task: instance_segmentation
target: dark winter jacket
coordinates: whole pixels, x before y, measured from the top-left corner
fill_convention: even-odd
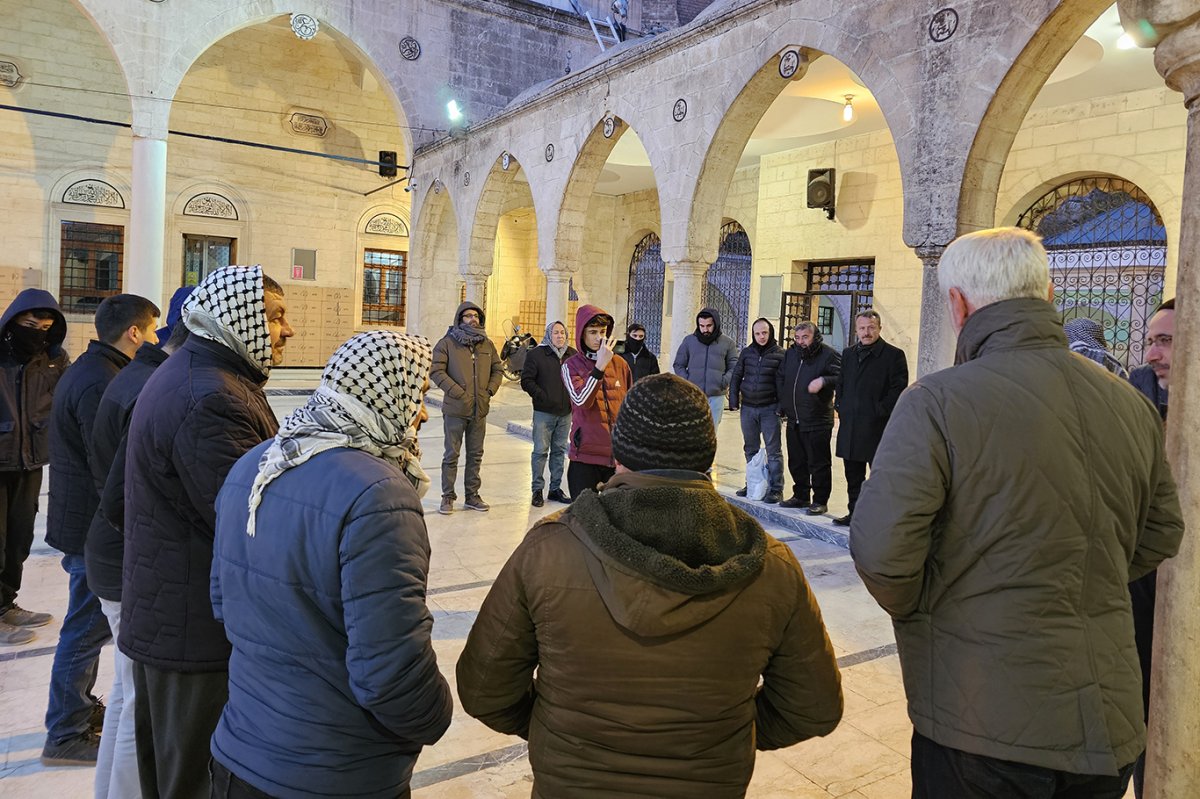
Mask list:
[[[503,377],[503,366],[493,343],[485,337],[482,342],[469,346],[458,343],[448,332],[434,347],[430,380],[445,393],[443,415],[466,418],[483,418],[490,410],[490,398],[499,390]],[[482,309],[474,303],[464,302],[457,309],[451,330],[461,322],[462,313],[469,308],[479,312],[482,334],[485,317]]]
[[[655,797],[659,799],[730,799],[744,796],[754,765],[755,751],[781,748],[834,730],[843,708],[837,664],[816,601],[790,548],[768,536],[754,519],[726,503],[703,475],[692,472],[644,472],[617,475],[600,493],[582,493],[568,510],[548,517],[532,529],[507,562],[482,605],[457,664],[457,686],[463,709],[495,730],[528,739],[535,797]]]
[[[49,426],[53,395],[57,385],[70,361],[62,346],[68,328],[59,306],[50,293],[40,289],[26,289],[19,293],[0,318],[0,471],[30,471],[49,463]],[[25,363],[15,358],[6,339],[9,324],[20,314],[31,310],[50,310],[57,315],[48,333],[46,350]]]
[[[841,370],[841,356],[830,346],[822,344],[815,356],[805,359],[800,346],[793,346],[788,349],[782,365],[776,375],[780,408],[784,413],[790,425],[795,425],[798,432],[813,432],[821,430],[832,430],[834,423],[833,398]],[[818,393],[812,395],[808,390],[809,384],[818,377],[824,378],[824,384]]]
[[[631,384],[645,377],[660,373],[660,368],[657,357],[644,345],[637,353],[632,353],[627,349],[620,354],[630,368],[631,374]]]
[[[59,551],[74,555],[84,555],[86,538],[99,504],[99,496],[90,463],[93,425],[101,398],[109,383],[131,359],[115,347],[93,339],[86,350],[66,371],[55,390],[51,420],[49,484],[46,542]]]
[[[521,374],[521,388],[532,397],[534,410],[561,416],[571,413],[571,405],[561,373],[562,364],[575,355],[576,350],[568,345],[565,351],[564,357],[560,360],[552,348],[544,344],[528,350]]]
[[[100,400],[93,425],[90,465],[100,504],[87,535],[85,547],[85,558],[88,586],[97,597],[118,603],[121,598],[124,543],[124,496],[126,453],[126,436],[135,401],[150,375],[169,356],[155,345],[143,344],[138,350],[133,360],[112,379]]]
[[[1159,384],[1158,378],[1151,366],[1147,364],[1131,370],[1128,378],[1130,383],[1147,397],[1159,413],[1162,419],[1167,419],[1169,392],[1164,388]]]
[[[571,405],[572,420],[568,458],[573,461],[610,467],[614,466],[611,443],[611,432],[618,412],[631,383],[632,378],[628,366],[623,359],[614,356],[603,372],[596,368],[595,353],[590,353],[583,344],[586,325],[601,315],[607,320],[606,336],[611,336],[612,318],[597,306],[585,305],[578,308],[576,318],[576,329],[578,352],[564,362],[561,368],[561,378],[566,388]]]
[[[729,395],[729,405],[731,409],[738,409],[743,404],[749,407],[768,407],[778,404],[777,376],[784,359],[785,351],[774,342],[774,332],[772,327],[771,337],[766,347],[760,349],[756,344],[752,344],[743,349],[734,368],[731,380]]]
[[[988,305],[971,314],[958,337],[958,365],[925,377],[902,395],[853,514],[849,548],[867,589],[893,617],[910,716],[917,732],[942,745],[977,755],[1079,774],[1112,775],[1135,760],[1145,747],[1141,684],[1127,584],[1177,552],[1184,530],[1176,489],[1165,457],[1160,419],[1129,384],[1068,351],[1057,310],[1044,300],[1014,299]]]
[[[420,501],[409,480],[398,467],[357,449],[328,450],[278,476],[263,492],[255,537],[247,536],[248,502],[260,459],[271,442],[265,442],[243,456],[231,470],[216,501],[217,523],[211,578],[212,609],[234,647],[229,663],[229,698],[211,742],[212,755],[238,777],[274,797],[398,797],[406,788],[420,749],[439,740],[453,715],[450,689],[440,673],[431,641],[433,618],[425,602],[430,549]]]
[[[221,624],[214,619],[208,592],[215,521],[214,502],[227,473],[243,454],[276,433],[279,426],[263,391],[264,375],[234,351],[214,341],[193,336],[149,377],[133,410],[128,434],[125,497],[125,542],[119,647],[131,659],[164,670],[186,672],[220,671],[226,669],[230,649]]]
[[[836,406],[840,422],[837,438],[836,456],[846,460],[871,462],[896,402],[908,383],[908,368],[904,351],[879,338],[872,346],[864,348],[859,343],[844,350],[841,357],[841,377],[837,392]]]
[[[685,338],[676,353],[673,364],[675,374],[691,382],[702,390],[709,397],[723,396],[731,384],[733,370],[738,358],[737,346],[729,337],[721,334],[721,321],[719,313],[711,308],[704,308],[697,316],[697,327],[701,314],[713,317],[716,340],[709,344],[702,343],[695,332]]]

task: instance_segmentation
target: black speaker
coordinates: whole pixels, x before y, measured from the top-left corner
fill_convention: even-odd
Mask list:
[[[807,207],[823,209],[827,212],[828,218],[833,220],[835,212],[835,186],[836,170],[832,168],[808,170],[807,191]]]
[[[397,155],[396,151],[379,151],[379,176],[389,178],[397,176]]]

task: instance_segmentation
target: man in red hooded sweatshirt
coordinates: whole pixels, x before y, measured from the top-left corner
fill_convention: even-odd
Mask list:
[[[594,305],[584,305],[577,309],[576,328],[578,352],[562,364],[562,375],[571,403],[572,421],[568,459],[567,481],[572,498],[609,480],[615,473],[611,442],[611,432],[619,409],[632,382],[631,371],[623,358],[614,358],[613,317]]]

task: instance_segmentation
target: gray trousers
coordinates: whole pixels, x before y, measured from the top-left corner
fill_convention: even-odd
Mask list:
[[[478,497],[481,485],[480,475],[486,426],[486,417],[478,418],[450,417],[443,417],[444,431],[444,452],[441,477],[443,498],[456,499],[455,484],[457,478],[459,457],[464,437],[466,441],[466,460],[464,480],[465,499],[470,500]]]

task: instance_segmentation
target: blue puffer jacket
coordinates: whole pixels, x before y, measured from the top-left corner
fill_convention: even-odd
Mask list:
[[[405,794],[420,749],[439,740],[451,721],[452,703],[449,687],[439,672],[431,641],[432,617],[424,602],[430,550],[419,499],[407,477],[395,466],[360,451],[342,448],[326,451],[287,471],[268,485],[258,510],[255,538],[246,533],[250,489],[268,441],[249,451],[234,465],[216,501],[217,521],[211,584],[213,609],[234,648],[229,663],[229,699],[210,744],[213,757],[240,778],[274,797],[394,797]]]

